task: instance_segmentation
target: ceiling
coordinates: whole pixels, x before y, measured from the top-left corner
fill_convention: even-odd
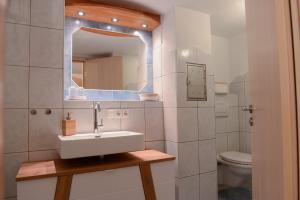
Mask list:
[[[212,31],[213,34],[225,37],[231,37],[245,31],[245,0],[93,0],[95,1],[111,3],[119,5],[129,7],[146,11],[162,15],[166,13],[173,7],[177,5],[180,6],[207,13],[211,15],[211,19]]]
[[[97,57],[105,55],[120,55],[135,56],[139,55],[142,50],[144,49],[145,45],[143,41],[138,37],[120,37],[110,36],[94,33],[88,32],[83,30],[79,30],[73,34],[73,39],[72,37],[73,42],[72,47],[73,45],[73,55],[78,57],[89,58]]]

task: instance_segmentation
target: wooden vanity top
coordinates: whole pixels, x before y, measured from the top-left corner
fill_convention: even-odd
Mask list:
[[[81,158],[66,160],[59,159],[55,160],[35,162],[31,162],[23,163],[20,168],[16,177],[16,181],[21,181],[52,177],[77,174],[84,173],[107,170],[126,167],[135,166],[146,164],[166,161],[175,160],[175,157],[158,151],[152,150],[144,150],[135,152],[125,153],[110,155],[105,156],[103,160],[98,157]]]

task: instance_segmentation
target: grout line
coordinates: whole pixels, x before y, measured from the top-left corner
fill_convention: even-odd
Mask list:
[[[216,140],[216,138],[212,138],[208,139],[196,140],[190,141],[186,141],[178,142],[169,140],[165,140],[166,142],[170,142],[178,144],[190,143],[194,142],[198,142],[207,141]]]
[[[63,68],[63,66],[59,67],[53,66],[54,67],[50,67],[36,66],[30,65],[29,67],[33,68],[46,69],[51,69],[62,70]]]
[[[29,106],[30,108],[30,87],[31,73],[31,69],[29,66],[28,82],[28,123],[27,121],[28,125],[27,140],[27,145],[28,157],[27,159],[29,160],[30,141],[30,111]],[[31,2],[32,4],[31,0],[29,2],[30,6],[29,4],[29,14],[30,12],[29,21],[30,25],[29,26],[29,64],[30,66],[31,60],[31,52],[30,54],[31,46],[31,26],[30,28],[31,22]]]
[[[146,140],[143,142],[165,142],[165,140]]]
[[[35,25],[30,24],[31,27],[45,29],[54,30],[63,31],[64,29],[65,28],[60,28],[46,27]]]
[[[201,175],[208,174],[216,173],[218,171],[216,170],[211,170],[213,171],[204,172],[200,173],[200,172],[196,174],[186,176],[180,177],[174,177],[177,179],[184,179],[192,177]]]
[[[198,137],[198,141],[199,141],[200,137],[200,133],[199,120],[199,110],[198,108],[196,109],[197,115],[197,123]],[[198,161],[198,169],[200,173],[200,164],[201,162],[199,153],[200,151],[200,143],[198,142],[197,147],[197,153],[198,157],[197,155]],[[198,106],[198,103],[197,104]],[[200,193],[200,190],[199,191]]]

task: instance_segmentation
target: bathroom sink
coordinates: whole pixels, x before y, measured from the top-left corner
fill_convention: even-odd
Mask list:
[[[60,135],[58,136],[59,144],[59,154],[62,159],[67,159],[84,157],[97,156],[101,156],[111,154],[121,153],[142,150],[144,150],[144,133],[139,133],[127,131],[119,131],[117,132],[105,132],[101,133],[101,137],[98,133],[87,133],[77,134],[70,136],[64,136]]]

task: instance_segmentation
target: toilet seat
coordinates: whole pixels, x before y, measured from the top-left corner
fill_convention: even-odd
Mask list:
[[[250,168],[252,167],[251,154],[244,153],[232,151],[228,152],[225,152],[218,155],[218,161],[221,163],[232,166],[236,167],[245,168]]]

